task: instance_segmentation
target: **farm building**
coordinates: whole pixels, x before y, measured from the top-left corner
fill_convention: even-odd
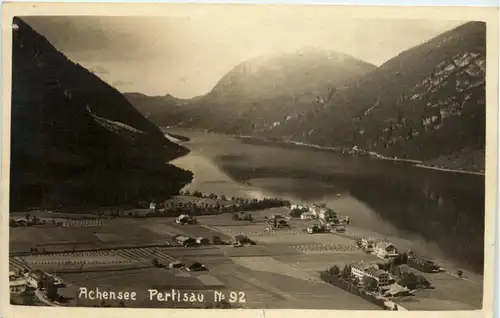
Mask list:
[[[182,214],[176,218],[176,223],[179,224],[192,224],[196,222],[196,220],[190,216],[185,214]]]
[[[421,257],[411,253],[408,257],[408,258],[407,262],[408,266],[412,267],[420,271],[430,273],[434,273],[443,271],[443,269],[431,259]]]
[[[178,236],[177,238],[176,236],[176,241],[180,244],[185,246],[186,245],[196,244],[196,240],[192,238],[184,236]]]
[[[300,217],[301,219],[306,220],[314,219],[315,218],[315,214],[309,211],[305,212],[303,212]]]
[[[10,293],[16,294],[23,293],[26,289],[28,284],[26,279],[21,278],[19,279],[11,280],[9,281]]]
[[[309,211],[309,208],[305,206],[299,205],[291,205],[290,208],[290,210],[294,210],[295,209],[300,210],[306,212],[304,211]]]
[[[179,261],[173,261],[171,262],[170,262],[168,267],[172,269],[175,268],[181,268],[185,267],[185,265]]]
[[[192,262],[188,264],[187,263],[186,270],[189,271],[205,271],[207,270],[206,266],[199,262]]]
[[[249,244],[253,245],[256,243],[253,241],[248,237],[244,235],[238,235],[236,236],[235,237],[235,244],[244,245]]]
[[[42,271],[36,270],[32,272],[30,272],[25,274],[25,278],[28,284],[33,287],[38,288],[38,282],[42,280],[42,278],[46,275]]]
[[[9,271],[9,281],[12,280],[14,280],[19,276],[17,272],[15,271]]]
[[[368,252],[372,252],[377,241],[375,238],[371,237],[367,238],[362,238],[359,242],[359,247],[360,247],[366,251]]]
[[[199,237],[196,239],[196,243],[200,245],[206,245],[210,244],[210,240],[207,238]]]
[[[374,251],[375,255],[381,258],[387,258],[396,257],[399,255],[395,246],[391,243],[386,241],[381,241],[383,242],[378,242],[375,246]]]

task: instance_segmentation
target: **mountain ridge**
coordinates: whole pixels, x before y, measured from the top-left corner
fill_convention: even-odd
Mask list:
[[[152,98],[149,102],[145,99],[129,94],[124,94],[133,105],[147,115],[153,115],[146,109],[155,109],[158,118],[148,117],[160,126],[176,126],[204,128],[226,132],[238,132],[238,126],[248,132],[257,129],[264,129],[282,118],[284,112],[299,113],[305,111],[305,107],[310,107],[317,100],[326,98],[333,87],[340,87],[374,69],[375,66],[357,59],[344,53],[309,48],[295,51],[262,56],[244,61],[235,66],[215,84],[211,91],[199,98],[186,103],[186,108],[181,110],[177,108],[165,120],[158,112],[161,108],[159,98]],[[164,107],[172,107],[175,103],[165,103]]]
[[[484,22],[473,21],[461,25],[401,52],[381,65],[339,85],[331,85],[331,81],[321,81],[325,88],[315,90],[308,87],[303,74],[296,75],[297,83],[288,87],[264,86],[263,92],[252,93],[252,89],[264,83],[263,77],[292,77],[293,72],[286,73],[273,62],[271,68],[278,75],[266,72],[262,78],[256,80],[252,74],[256,68],[251,66],[252,60],[240,63],[223,77],[209,93],[184,108],[163,108],[153,121],[162,126],[176,126],[190,128],[200,128],[222,133],[248,135],[275,140],[290,141],[327,147],[350,149],[389,158],[409,159],[444,168],[484,171],[485,131],[485,82],[486,26]],[[249,88],[245,81],[257,83]],[[272,57],[262,62],[265,66]],[[139,103],[131,101],[137,108]],[[298,91],[299,98],[293,94]],[[297,52],[288,54],[297,56]]]
[[[362,78],[351,87],[334,95],[317,114],[310,112],[302,117],[287,123],[287,127],[279,127],[268,132],[271,136],[324,146],[357,147],[366,150],[380,153],[384,156],[423,160],[445,166],[456,166],[452,161],[460,161],[462,156],[466,162],[458,165],[466,166],[474,171],[484,170],[485,126],[485,84],[486,24],[481,22],[469,22],[402,52]]]

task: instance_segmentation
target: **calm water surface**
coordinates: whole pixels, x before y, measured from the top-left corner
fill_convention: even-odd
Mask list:
[[[202,191],[252,197],[273,196],[285,197],[297,203],[323,202],[335,209],[350,216],[357,227],[373,230],[381,235],[398,236],[417,242],[422,249],[427,249],[458,261],[465,267],[482,273],[484,240],[484,176],[445,172],[414,167],[408,164],[343,155],[318,149],[272,143],[266,143],[214,134],[206,134],[198,131],[176,130],[176,133],[192,138],[184,144],[193,151],[172,163],[194,172],[194,179],[190,187]]]

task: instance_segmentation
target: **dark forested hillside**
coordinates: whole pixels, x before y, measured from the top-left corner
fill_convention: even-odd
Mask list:
[[[158,128],[142,116],[119,92],[79,65],[72,62],[54,48],[47,40],[19,18],[14,18],[13,23],[19,27],[13,31],[12,97],[11,111],[12,115],[10,195],[11,210],[29,207],[81,206],[123,204],[136,200],[167,196],[178,191],[183,185],[191,180],[191,173],[164,163],[187,154],[188,150],[166,139]]]
[[[356,147],[394,157],[417,159],[449,167],[465,167],[476,170],[484,169],[485,130],[485,118],[486,24],[481,22],[471,22],[440,35],[418,46],[401,53],[344,90],[337,91],[323,108],[289,120],[287,124],[268,131],[266,135],[321,145],[332,146]]]

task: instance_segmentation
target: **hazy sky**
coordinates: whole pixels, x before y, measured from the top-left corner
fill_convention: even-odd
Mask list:
[[[464,23],[455,21],[389,20],[349,19],[341,20],[325,16],[314,18],[269,17],[253,15],[246,18],[225,16],[208,16],[160,18],[154,17],[25,17],[25,21],[71,59],[90,69],[103,79],[123,92],[139,92],[149,95],[164,95],[168,93],[181,98],[191,97],[207,93],[223,75],[244,60],[264,54],[295,50],[308,46],[347,53],[378,66],[400,52]]]

